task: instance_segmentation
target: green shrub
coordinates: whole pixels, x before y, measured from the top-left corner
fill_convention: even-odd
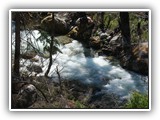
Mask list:
[[[124,108],[139,109],[145,109],[149,108],[149,102],[148,95],[139,93],[140,92],[133,92],[130,99],[129,100],[125,105]]]
[[[77,109],[78,108],[86,108],[86,106],[84,104],[77,100],[75,103]]]

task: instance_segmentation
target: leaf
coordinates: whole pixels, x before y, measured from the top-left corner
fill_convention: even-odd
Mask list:
[[[48,51],[49,53],[50,47],[46,45],[43,49],[43,51]]]
[[[60,45],[60,43],[56,37],[54,40],[54,42],[56,45]]]
[[[51,40],[50,36],[46,31],[40,30],[39,32],[40,36],[35,40],[38,41],[38,40],[42,41],[46,40],[46,42],[49,42]]]
[[[54,53],[58,51],[58,52],[62,53],[62,52],[58,47],[54,46],[53,47],[53,51],[52,52]]]

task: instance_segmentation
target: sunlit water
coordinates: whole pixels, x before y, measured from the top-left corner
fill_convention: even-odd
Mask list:
[[[101,92],[106,92],[113,93],[120,96],[122,99],[125,98],[129,97],[130,93],[133,91],[145,92],[145,94],[148,90],[148,77],[137,74],[133,72],[130,72],[124,69],[118,65],[117,66],[113,66],[109,60],[105,59],[105,57],[101,56],[92,58],[94,57],[85,56],[84,51],[84,49],[81,43],[76,40],[73,40],[72,42],[63,46],[61,45],[58,47],[61,49],[62,53],[57,53],[52,56],[53,60],[54,61],[50,71],[49,76],[51,76],[54,81],[58,81],[58,76],[55,71],[57,67],[60,72],[61,78],[65,80],[78,80],[83,82],[83,83],[96,85],[101,86]],[[41,53],[43,50],[43,44],[39,42],[35,42],[35,39],[39,37],[38,31],[33,31],[33,36],[29,34],[29,38],[35,48],[40,49]],[[47,69],[49,61],[49,59],[45,59],[37,55],[36,57],[40,59],[38,63],[33,63],[40,65],[43,69],[43,73],[40,73],[39,76],[44,74]],[[27,60],[21,60],[21,64],[25,62],[25,66],[21,67],[21,71],[26,71],[26,66],[30,64],[34,64]],[[21,37],[22,35],[23,40],[27,40],[26,34],[25,32],[21,32]],[[26,43],[22,42],[23,49],[21,50],[26,50]],[[14,39],[14,33],[12,38]]]

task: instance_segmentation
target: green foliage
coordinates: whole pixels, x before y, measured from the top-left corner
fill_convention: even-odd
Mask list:
[[[66,93],[68,94],[68,99],[71,100],[75,100],[76,98],[71,94]]]
[[[124,108],[137,109],[145,109],[149,108],[149,102],[148,95],[139,93],[140,92],[133,92],[130,99],[129,100],[125,105]]]
[[[77,100],[75,103],[77,109],[78,108],[82,108],[82,109],[86,107],[84,104]]]
[[[132,13],[128,14],[130,15],[130,24],[131,34],[131,38],[132,42],[133,42],[137,43],[140,39],[141,42],[146,41],[150,40],[149,39],[149,35],[148,30],[149,30],[148,21],[146,21],[142,18],[143,17],[137,14],[139,13]],[[140,21],[141,27],[141,40],[139,37],[137,31],[137,25]]]
[[[111,30],[114,30],[117,26],[118,28],[118,16],[119,16],[117,12],[112,12],[114,13],[105,13],[104,18],[105,23],[104,21],[105,28],[107,28]]]
[[[119,17],[118,12],[105,12],[104,17],[104,27],[108,29],[113,30],[117,27],[118,27],[118,19]],[[97,22],[97,24],[101,24],[100,21],[101,21],[100,14],[101,13],[96,13],[95,15],[94,13],[93,20]]]
[[[131,38],[131,42],[134,43],[138,43],[139,41],[142,42],[148,41],[149,37],[149,33],[148,35],[149,29],[148,23],[147,19],[145,22],[144,16],[144,12],[129,12],[130,22]],[[105,12],[104,17],[104,27],[107,29],[112,31],[119,26],[118,19],[119,21],[119,12]],[[96,13],[98,14],[94,14],[93,19],[99,26],[101,20],[100,15],[100,13]],[[140,21],[141,27],[140,26],[141,31],[141,35],[139,36],[138,37],[137,26]]]
[[[58,52],[62,53],[62,52],[57,46],[53,46],[52,53],[52,54],[56,54],[56,52]],[[47,51],[49,52],[50,51],[50,47],[48,45],[44,46],[44,49],[42,50]]]
[[[37,42],[38,40],[42,42],[44,46],[43,51],[48,51],[49,53],[50,49],[51,36],[48,32],[41,30],[39,32],[40,36],[37,38]],[[57,39],[54,39],[53,44],[52,54],[56,54],[57,51],[61,53],[63,52],[58,48],[58,44],[59,46],[60,44]]]
[[[40,36],[37,38],[37,41],[40,40],[41,42],[45,42],[45,41],[49,43],[51,39],[50,35],[48,34],[48,32],[41,30],[39,31]],[[44,41],[44,40],[46,40]]]

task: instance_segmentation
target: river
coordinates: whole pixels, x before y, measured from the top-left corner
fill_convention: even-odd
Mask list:
[[[129,97],[131,92],[134,91],[138,91],[143,93],[147,93],[148,91],[148,76],[144,76],[124,69],[118,64],[114,65],[111,63],[113,62],[107,59],[106,60],[106,56],[92,56],[86,55],[86,51],[84,47],[81,43],[76,40],[72,40],[72,42],[67,44],[58,46],[62,53],[58,53],[53,55],[52,57],[54,61],[50,71],[49,75],[54,81],[58,81],[58,77],[55,71],[56,67],[57,66],[59,70],[63,69],[60,73],[62,79],[65,80],[78,80],[86,84],[93,84],[101,87],[101,92],[105,93],[106,92],[112,93],[117,95],[121,97],[120,98],[124,99]],[[26,31],[21,32],[21,37],[23,38],[21,47],[21,51],[26,50],[26,42],[23,40],[27,40],[29,35],[30,36],[29,38],[32,42],[33,46],[40,50],[42,52],[43,45],[40,41],[36,42],[35,39],[39,37],[38,31],[34,30],[32,34],[28,33],[26,38]],[[49,60],[50,59],[43,58],[39,56],[41,55],[37,55],[36,57],[41,60],[38,62],[33,64],[35,64],[39,65],[43,68],[43,73],[38,74],[38,76],[44,75],[45,72],[48,66]],[[33,63],[28,60],[25,60],[21,59],[21,64],[25,62],[25,66],[21,67],[20,70],[22,71],[26,71],[26,66]],[[13,32],[12,39],[14,40],[15,37]],[[12,47],[12,51],[14,51],[14,47]]]

